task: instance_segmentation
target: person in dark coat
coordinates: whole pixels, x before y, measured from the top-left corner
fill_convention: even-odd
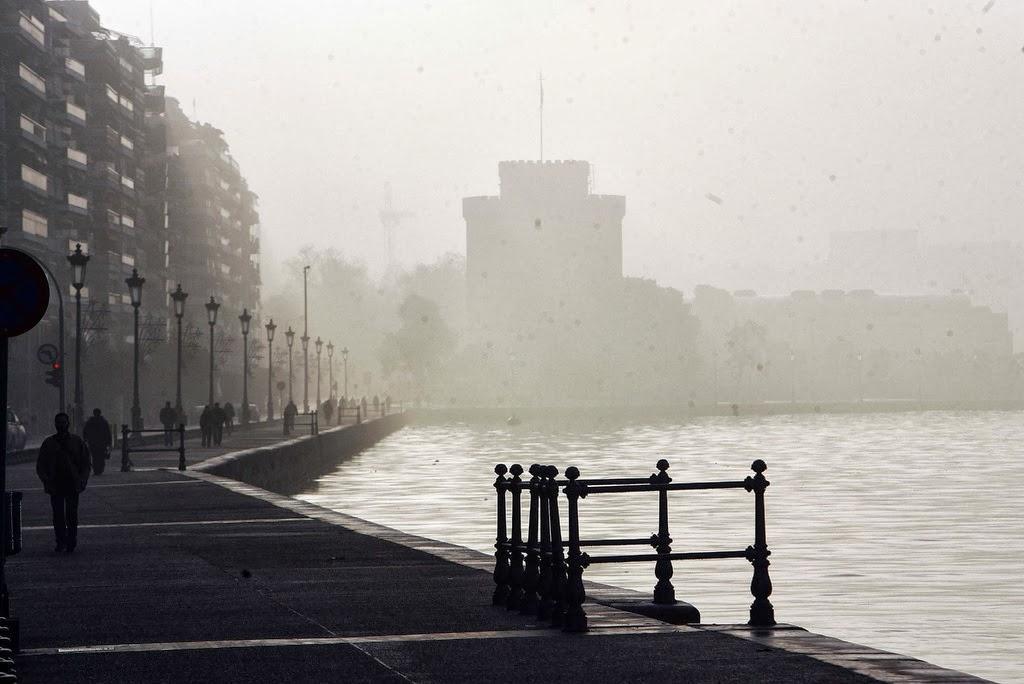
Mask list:
[[[220,446],[222,442],[223,436],[224,426],[227,418],[224,409],[220,406],[219,402],[215,402],[211,410],[213,445]]]
[[[374,395],[372,402],[375,414],[379,414],[381,405],[380,399],[378,395]]]
[[[289,400],[288,404],[285,406],[284,411],[283,421],[284,435],[290,435],[294,428],[295,418],[297,414],[297,407],[293,401]]]
[[[212,445],[213,426],[212,411],[211,405],[205,405],[199,420],[200,425],[202,442],[202,447],[208,447]]]
[[[161,408],[159,415],[159,419],[164,429],[164,445],[169,446],[173,445],[173,431],[177,417],[177,413],[168,400],[166,401],[165,406]]]
[[[321,411],[323,415],[325,425],[330,423],[334,408],[332,400],[329,398],[323,402],[322,406]]]
[[[90,453],[85,441],[69,431],[70,419],[66,413],[58,413],[54,419],[56,434],[47,437],[40,446],[37,462],[37,473],[43,484],[45,492],[50,495],[57,552],[74,552],[77,543],[78,509],[79,495],[86,487],[90,472]]]
[[[232,434],[235,415],[235,410],[231,402],[227,402],[224,406],[223,409],[225,416],[225,423],[226,431],[229,436]]]
[[[99,475],[104,472],[106,460],[110,458],[110,451],[112,444],[112,433],[109,423],[102,416],[99,408],[95,408],[92,415],[83,426],[83,437],[89,449],[94,474]]]

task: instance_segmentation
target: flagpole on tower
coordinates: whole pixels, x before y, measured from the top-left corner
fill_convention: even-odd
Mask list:
[[[543,162],[544,158],[544,119],[543,115],[544,103],[543,78],[542,72],[539,72],[539,115],[540,141],[540,161]]]

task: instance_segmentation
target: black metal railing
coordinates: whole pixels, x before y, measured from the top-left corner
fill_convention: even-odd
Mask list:
[[[360,424],[362,421],[364,416],[362,415],[361,406],[358,405],[354,407],[339,407],[337,410],[337,425],[341,425],[344,418],[351,417],[354,419],[354,424]]]
[[[122,424],[121,435],[121,472],[129,472],[132,468],[132,463],[129,454],[145,452],[160,453],[177,452],[179,456],[178,470],[182,471],[186,470],[185,449],[185,424],[180,424],[175,428],[169,430],[165,428],[132,430],[128,425]],[[147,434],[157,434],[166,435],[170,433],[177,438],[178,446],[169,445],[159,446],[145,446],[142,437]],[[130,440],[133,435],[139,437],[138,443],[133,445]]]
[[[304,427],[308,427],[310,435],[319,435],[319,424],[318,411],[313,410],[307,413],[296,413],[292,426],[293,428]]]
[[[566,480],[558,480],[558,468],[548,465],[531,465],[529,481],[523,481],[521,465],[496,465],[497,519],[493,604],[535,615],[569,632],[587,632],[587,618],[583,606],[586,596],[582,573],[593,563],[654,562],[656,582],[653,594],[654,604],[676,604],[672,562],[707,559],[744,558],[754,566],[750,590],[755,599],[750,607],[749,624],[753,626],[774,626],[774,609],[768,598],[773,591],[768,571],[770,551],[766,544],[764,491],[770,484],[763,474],[767,467],[761,459],[750,465],[755,474],[742,480],[677,483],[668,475],[669,463],[663,459],[657,462],[658,472],[645,478],[581,479],[577,467],[566,468]],[[739,488],[754,493],[754,543],[741,550],[673,552],[669,527],[668,492]],[[594,494],[657,492],[659,500],[658,531],[647,538],[582,539],[579,530],[579,501]],[[644,546],[650,545],[655,553],[615,554],[592,556],[583,551],[583,547]],[[558,505],[560,488],[566,496],[568,505],[568,543],[564,545]],[[526,541],[522,534],[522,492],[530,493]],[[508,509],[511,513],[511,536],[508,527]]]

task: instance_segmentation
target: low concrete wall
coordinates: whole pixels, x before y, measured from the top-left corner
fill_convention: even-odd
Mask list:
[[[281,494],[290,495],[300,492],[313,480],[333,470],[341,459],[367,448],[405,426],[412,417],[409,412],[387,416],[354,425],[325,429],[315,436],[306,435],[295,439],[276,443],[270,446],[235,452],[211,459],[197,465],[192,469],[228,478]]]

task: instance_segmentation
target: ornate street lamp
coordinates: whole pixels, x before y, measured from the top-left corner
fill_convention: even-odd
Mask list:
[[[247,390],[248,364],[247,338],[250,330],[251,316],[245,307],[242,314],[239,317],[241,324],[243,339],[243,385],[242,406],[241,419],[243,427],[249,425],[249,406]]]
[[[318,337],[315,342],[317,363],[317,387],[316,406],[318,411],[321,403],[321,365],[320,365],[323,342],[319,336]]]
[[[344,390],[343,397],[348,401],[348,383],[347,360],[349,351],[346,345],[341,351],[343,359],[344,377]]]
[[[271,422],[274,418],[273,385],[273,363],[272,344],[276,327],[272,319],[265,326],[267,335],[268,349],[268,391],[267,414],[267,420]]]
[[[139,396],[139,358],[140,353],[139,334],[139,313],[142,295],[142,287],[146,279],[139,276],[137,269],[133,268],[132,275],[125,280],[129,290],[131,304],[134,312],[134,349],[133,372],[133,405],[131,411],[131,417],[133,430],[141,430],[143,426],[142,415]]]
[[[308,335],[304,334],[300,339],[303,353],[304,369],[304,413],[309,414],[308,394],[309,386],[308,363],[308,347],[310,339]]]
[[[215,301],[214,297],[211,295],[210,300],[205,305],[208,315],[208,321],[210,328],[210,344],[209,367],[209,381],[208,404],[212,406],[214,402],[214,330],[217,319],[217,312],[221,305]]]
[[[75,404],[75,426],[77,430],[81,430],[83,422],[84,408],[81,367],[81,357],[82,349],[81,338],[82,334],[81,323],[81,291],[84,285],[87,264],[90,257],[82,252],[80,244],[76,244],[75,251],[66,258],[72,267],[72,284],[75,290],[76,308],[75,374],[74,400]]]
[[[289,327],[285,334],[287,345],[289,351],[288,356],[288,369],[289,379],[288,381],[289,403],[293,403],[293,379],[292,352],[295,335],[295,332]]]
[[[334,396],[333,366],[333,357],[334,347],[333,343],[329,341],[327,347],[329,364],[329,397],[333,402]]]
[[[182,323],[184,312],[184,308],[188,293],[183,291],[180,283],[178,283],[175,291],[170,294],[174,304],[174,312],[177,322],[177,354],[176,377],[176,406],[177,422],[181,423],[185,423],[185,414],[182,399]]]

